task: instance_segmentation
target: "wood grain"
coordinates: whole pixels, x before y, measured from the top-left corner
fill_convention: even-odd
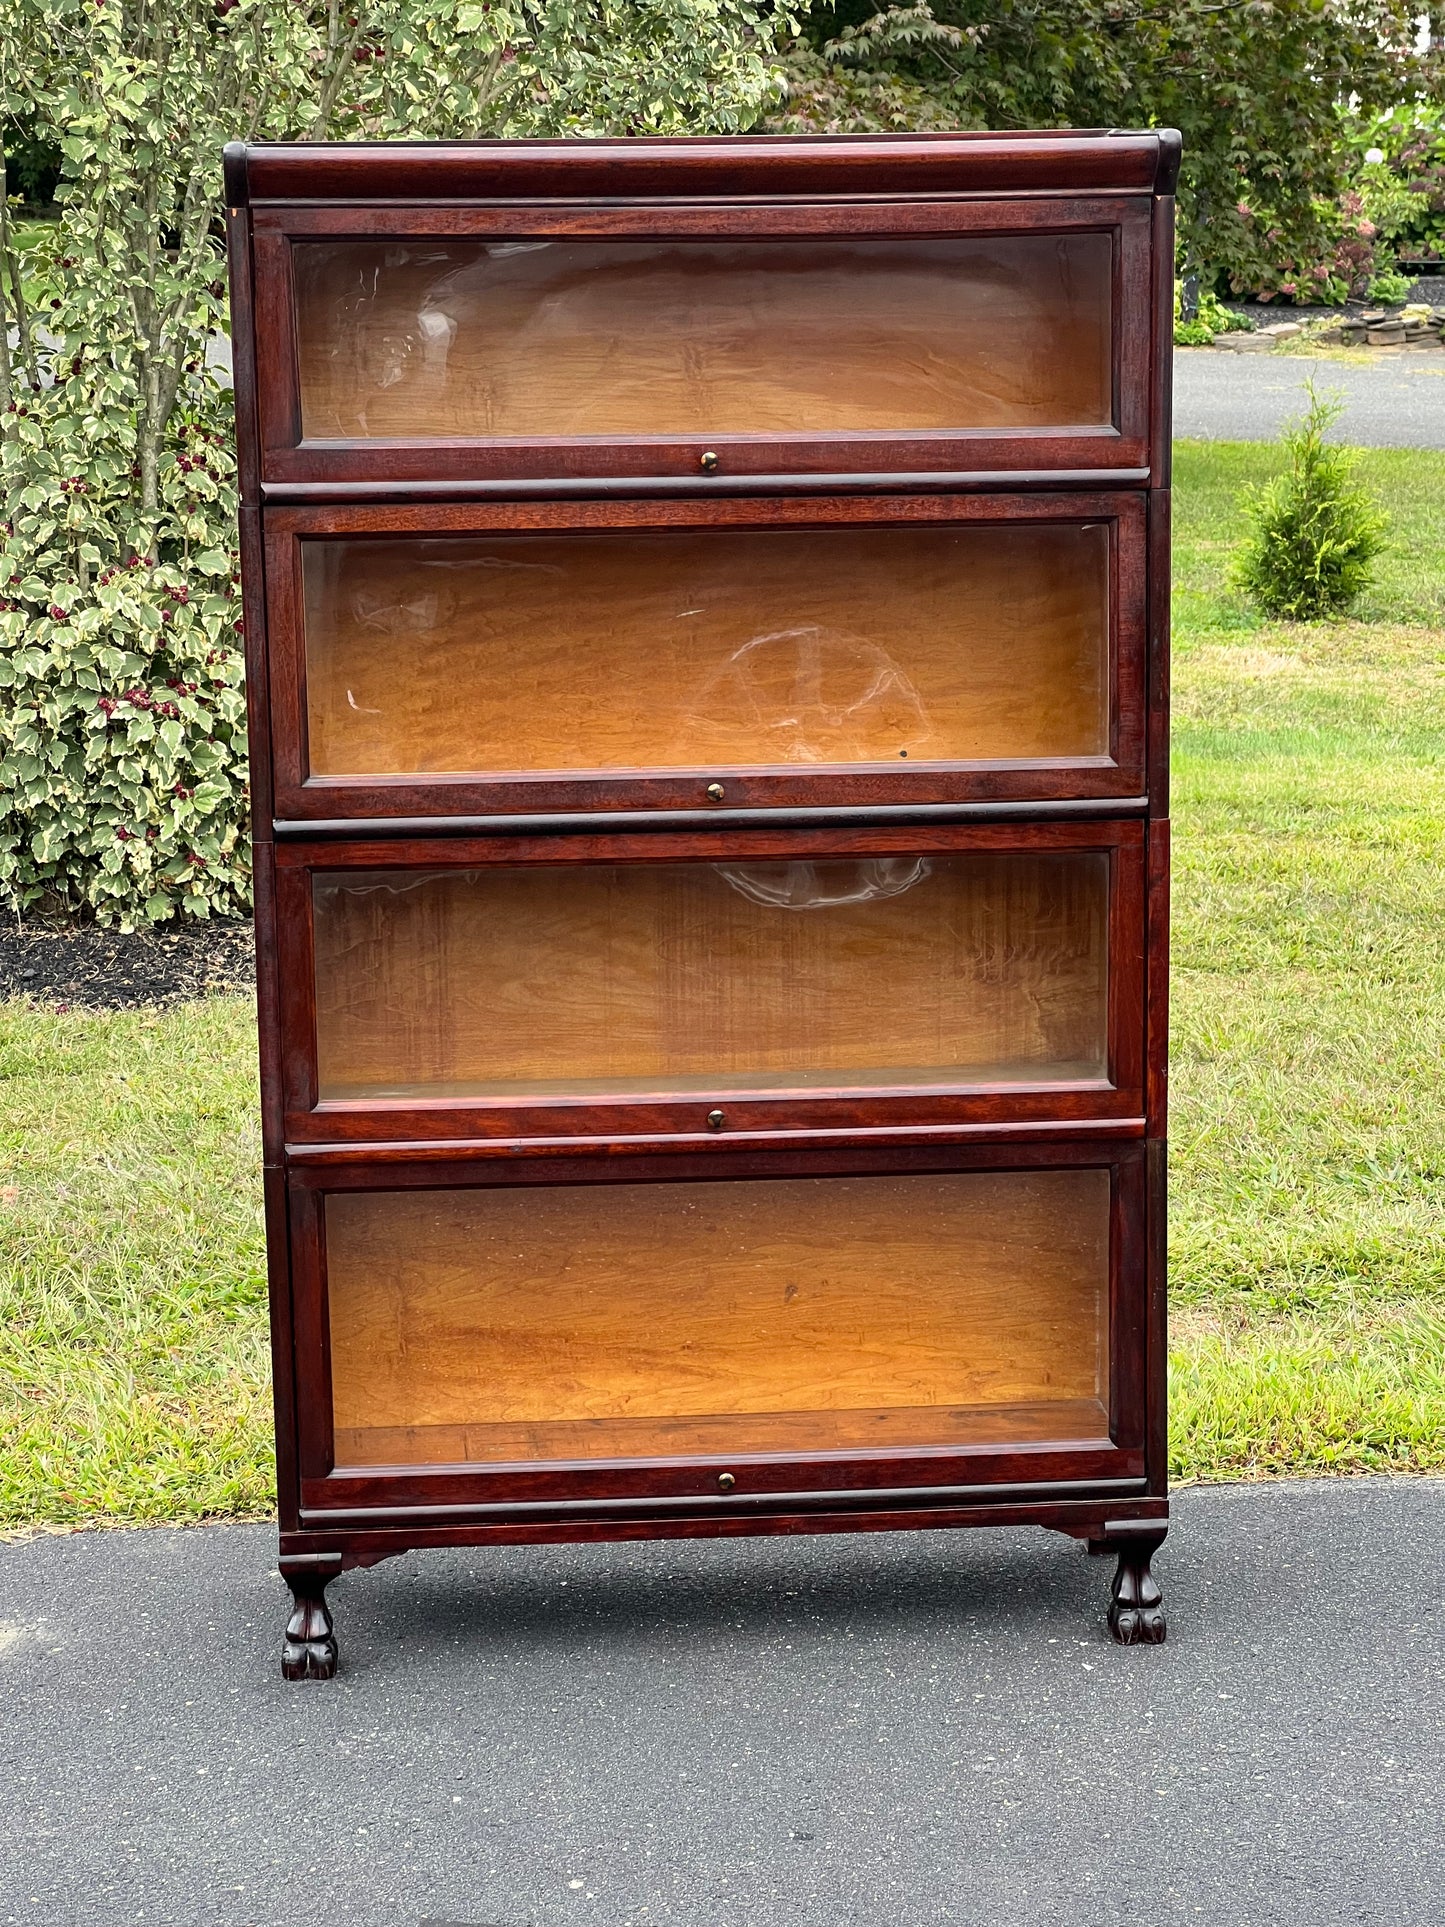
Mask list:
[[[339,1430],[564,1424],[570,1450],[580,1421],[662,1419],[989,1406],[1107,1399],[1110,1185],[1104,1170],[1070,1170],[836,1179],[331,1194],[324,1203],[334,1421]]]
[[[1110,530],[1105,522],[1007,525],[399,537],[302,542],[309,773],[344,776],[790,765],[1025,760],[1103,756],[1110,752]]]
[[[415,219],[415,204],[471,203],[463,212],[543,196],[583,204],[578,213],[607,212],[618,205],[650,211],[706,197],[858,196],[865,210],[878,195],[920,197],[998,192],[1172,192],[1179,165],[1179,133],[1167,129],[1117,131],[1059,128],[835,136],[618,137],[467,141],[463,143],[266,143],[244,149],[235,162],[257,215],[265,217],[267,201],[280,202],[283,217],[309,213],[314,206],[376,222],[398,212]],[[966,218],[967,200],[952,215]]]
[[[900,856],[702,864],[492,867],[479,870],[320,871],[313,882],[318,1094],[323,1099],[573,1094],[634,1090],[806,1090],[809,1085],[1050,1081],[1107,1076],[1109,857],[1098,850],[1055,854]]]
[[[295,244],[296,319],[303,435],[309,440],[876,432],[966,428],[1038,429],[1112,424],[1112,245],[1107,233],[799,240],[315,241]]]
[[[501,1424],[435,1425],[338,1429],[334,1436],[337,1467],[506,1463],[636,1459],[655,1455],[674,1459],[767,1453],[863,1452],[944,1446],[973,1448],[1004,1444],[1108,1442],[1108,1411],[1098,1398],[1058,1399],[1035,1403],[705,1416],[689,1418],[599,1419]]]

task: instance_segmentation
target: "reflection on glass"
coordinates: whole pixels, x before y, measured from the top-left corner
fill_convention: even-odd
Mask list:
[[[323,1100],[426,1100],[664,1091],[705,1092],[935,1084],[1020,1085],[1106,1077],[1108,856],[1093,852],[757,863],[502,867],[466,871],[319,872],[313,881],[319,1091]]]
[[[743,241],[303,241],[294,247],[303,434],[310,440],[828,433],[1105,426],[1113,419],[1110,362],[1112,243],[1107,232],[989,237]]]
[[[887,763],[914,761],[1016,761],[1105,755],[1109,748],[1110,540],[1107,525],[1066,523],[493,536],[351,538],[303,543],[309,768],[326,776]]]
[[[1110,1176],[1090,1170],[333,1194],[324,1203],[337,1464],[545,1461],[1107,1439]]]

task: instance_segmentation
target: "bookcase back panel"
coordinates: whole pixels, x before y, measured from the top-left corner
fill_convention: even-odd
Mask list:
[[[432,1099],[641,1091],[761,1090],[932,1083],[1001,1084],[1106,1078],[1110,857],[1088,851],[749,862],[491,867],[476,870],[319,872],[313,883],[318,1088],[322,1100]]]
[[[1108,756],[1111,745],[1111,536],[1105,521],[649,532],[311,538],[301,542],[309,771],[323,777],[834,765],[1032,761]]]
[[[1112,350],[1113,237],[1086,229],[1061,234],[752,240],[309,240],[293,246],[302,435],[316,441],[746,435],[1102,427],[1113,422]]]
[[[587,1459],[1108,1437],[1110,1176],[1104,1169],[1023,1172],[340,1193],[324,1202],[332,1390],[338,1464]]]

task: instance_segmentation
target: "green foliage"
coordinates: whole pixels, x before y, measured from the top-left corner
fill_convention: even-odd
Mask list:
[[[1253,324],[1248,317],[1228,307],[1211,292],[1203,291],[1199,294],[1195,316],[1188,320],[1182,319],[1182,283],[1176,279],[1174,290],[1174,321],[1173,338],[1176,346],[1208,346],[1219,334],[1252,331]]]
[[[1339,102],[1352,96],[1365,117],[1400,100],[1431,97],[1441,61],[1439,34],[1425,54],[1416,51],[1420,8],[1411,0],[1252,0],[1243,6],[1188,0],[1166,7],[1135,7],[1120,0],[937,0],[892,7],[871,0],[813,0],[804,35],[788,59],[789,100],[774,126],[842,132],[868,129],[1172,125],[1185,137],[1180,204],[1181,255],[1212,285],[1301,301],[1342,296],[1345,286],[1337,256],[1349,220],[1340,203],[1354,157],[1342,136]]]
[[[1368,286],[1368,296],[1371,301],[1387,305],[1403,304],[1408,298],[1413,284],[1411,276],[1389,269],[1376,273],[1371,279]]]
[[[1189,321],[1176,319],[1173,331],[1174,346],[1210,346],[1215,338],[1215,332],[1208,324],[1196,318]]]
[[[1174,966],[1171,989],[1170,1455],[1182,1476],[1445,1467],[1445,1282],[1439,1233],[1445,1154],[1445,954],[1438,940],[1445,902],[1445,453],[1410,449],[1362,450],[1359,471],[1394,512],[1392,543],[1355,619],[1318,625],[1267,623],[1229,588],[1234,553],[1246,533],[1239,486],[1268,477],[1279,456],[1267,443],[1176,443],[1174,477]]]
[[[1212,293],[1207,291],[1200,294],[1198,316],[1219,333],[1248,332],[1253,331],[1253,324],[1247,316],[1227,306]]]
[[[230,397],[207,358],[226,326],[219,149],[226,139],[732,131],[751,125],[775,94],[771,37],[790,17],[764,0],[349,0],[5,0],[0,9],[0,124],[60,153],[59,220],[18,232],[0,167],[0,903],[87,913],[118,922],[243,908],[248,890],[241,666],[234,578],[235,476],[229,449]]]
[[[1415,99],[1373,115],[1351,112],[1344,117],[1345,136],[1357,162],[1351,185],[1359,192],[1365,214],[1392,255],[1421,259],[1445,259],[1445,109],[1437,97]]]
[[[1266,615],[1306,622],[1339,615],[1347,611],[1370,581],[1372,561],[1383,551],[1385,519],[1356,476],[1353,452],[1324,442],[1325,429],[1342,413],[1342,404],[1322,398],[1306,383],[1310,406],[1303,418],[1286,428],[1283,438],[1290,460],[1289,470],[1249,496],[1251,535],[1238,564],[1237,581]]]

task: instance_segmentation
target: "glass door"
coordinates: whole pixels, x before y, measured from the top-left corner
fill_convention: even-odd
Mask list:
[[[1128,823],[859,834],[788,832],[765,839],[663,837],[609,839],[431,840],[390,856],[386,846],[278,845],[290,1079],[287,1134],[294,1141],[808,1130],[1142,1114],[1142,831]]]
[[[324,1240],[335,1461],[338,1469],[720,1459],[743,1492],[751,1485],[738,1460],[1081,1445],[1107,1450],[1110,1440],[1110,1172],[1099,1168],[331,1193],[324,1199]]]

